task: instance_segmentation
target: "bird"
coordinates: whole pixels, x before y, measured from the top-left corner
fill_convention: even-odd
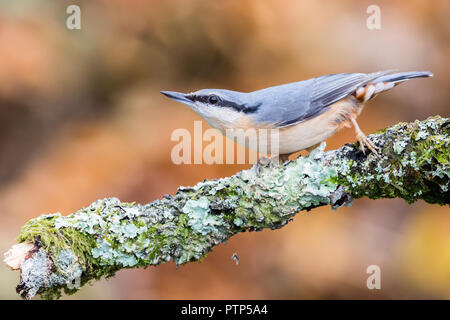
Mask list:
[[[366,154],[365,146],[376,156],[380,158],[375,146],[367,137],[360,128],[356,120],[367,102],[380,93],[391,89],[395,86],[410,79],[432,77],[433,73],[426,71],[395,72],[394,69],[370,73],[348,73],[330,74],[301,81],[274,86],[251,92],[241,92],[224,89],[203,89],[185,94],[174,91],[160,91],[166,96],[176,101],[187,105],[202,117],[213,127],[217,129],[226,136],[232,136],[236,140],[235,131],[252,129],[259,130],[272,130],[276,132],[278,142],[276,148],[268,143],[269,148],[267,153],[274,153],[279,155],[281,161],[287,160],[290,155],[298,151],[305,150],[310,151],[342,128],[353,126],[361,151]]]

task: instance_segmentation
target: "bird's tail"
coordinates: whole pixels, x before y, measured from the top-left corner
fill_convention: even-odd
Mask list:
[[[374,80],[374,83],[380,82],[384,82],[395,83],[395,84],[408,80],[415,78],[426,77],[433,77],[433,73],[426,71],[411,71],[409,72],[403,72],[395,73],[384,75],[379,77]]]
[[[386,74],[379,76],[381,77],[376,78],[369,83],[357,89],[355,93],[356,98],[360,99],[363,103],[374,97],[379,93],[388,90],[392,88],[396,85],[403,82],[414,78],[429,77],[433,77],[433,73],[426,71],[412,71],[408,72],[402,72]]]

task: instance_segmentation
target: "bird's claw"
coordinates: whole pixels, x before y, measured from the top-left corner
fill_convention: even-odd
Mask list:
[[[357,132],[356,136],[359,142],[361,151],[365,154],[365,146],[370,150],[371,150],[374,155],[381,159],[381,157],[376,150],[376,148],[374,144],[369,140],[365,134],[360,131],[358,132]]]
[[[272,169],[281,164],[278,160],[278,157],[262,157],[258,159],[255,165],[255,168],[257,175],[260,175],[266,167],[267,168]]]
[[[360,146],[360,147],[364,155],[365,153],[365,147],[366,145],[368,149],[372,151],[374,155],[375,155],[380,159],[382,158],[381,157],[376,150],[375,146],[367,137],[361,130],[358,125],[355,118],[353,116],[350,120],[352,123],[355,129],[356,137],[358,139]]]

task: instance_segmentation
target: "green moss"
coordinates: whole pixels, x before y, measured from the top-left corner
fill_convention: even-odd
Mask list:
[[[56,218],[60,217],[60,215],[46,215],[29,221],[22,227],[22,231],[17,240],[19,242],[28,242],[33,243],[37,242],[41,247],[51,254],[52,258],[56,261],[59,252],[63,249],[71,249],[79,259],[80,263],[84,266],[86,270],[90,270],[95,262],[89,253],[91,248],[95,245],[95,239],[91,236],[72,228],[56,229],[54,224]]]
[[[373,199],[384,198],[403,198],[409,203],[422,199],[430,203],[447,204],[450,198],[448,191],[450,174],[449,159],[450,139],[449,141],[450,125],[448,119],[435,117],[422,121],[416,121],[412,123],[401,123],[381,131],[379,135],[371,135],[371,139],[382,148],[380,152],[383,156],[381,160],[371,154],[363,161],[344,160],[345,165],[340,158],[335,160],[334,165],[340,173],[336,182],[345,186],[349,194],[356,199],[365,196]],[[349,153],[354,152],[356,157],[355,147],[347,147]]]

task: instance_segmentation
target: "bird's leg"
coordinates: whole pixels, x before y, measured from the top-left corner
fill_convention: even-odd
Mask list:
[[[351,117],[350,119],[355,129],[356,137],[358,140],[362,151],[365,155],[365,145],[369,149],[379,158],[381,158],[379,154],[377,153],[376,148],[373,144],[361,130],[358,125],[355,118]]]

